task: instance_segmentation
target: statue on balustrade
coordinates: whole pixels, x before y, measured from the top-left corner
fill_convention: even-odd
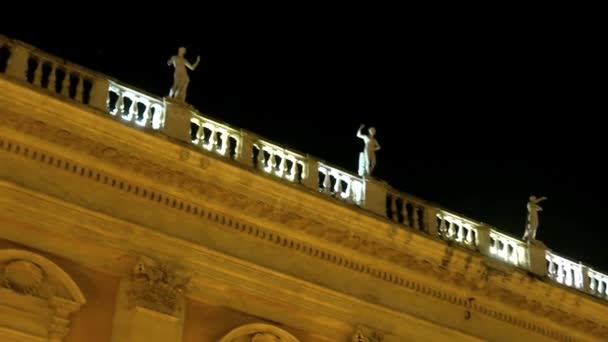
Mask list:
[[[178,54],[173,56],[168,60],[167,64],[175,68],[173,85],[170,90],[169,97],[177,99],[182,102],[185,102],[186,98],[186,94],[189,82],[189,78],[186,67],[191,70],[195,70],[200,61],[200,56],[197,56],[196,62],[194,64],[190,64],[184,56],[186,52],[186,48],[181,46],[178,50]]]
[[[365,144],[363,152],[360,153],[359,158],[359,165],[358,172],[359,176],[371,176],[376,164],[376,160],[375,151],[380,150],[380,146],[374,136],[375,136],[376,131],[374,127],[369,127],[367,136],[363,134],[362,129],[366,126],[362,124],[359,128],[357,132],[357,136],[363,140]]]
[[[526,229],[523,238],[524,240],[529,242],[531,241],[535,241],[536,234],[539,223],[539,219],[538,212],[542,211],[542,207],[538,204],[542,201],[547,199],[546,197],[542,197],[537,199],[535,196],[530,196],[527,206],[528,213]]]

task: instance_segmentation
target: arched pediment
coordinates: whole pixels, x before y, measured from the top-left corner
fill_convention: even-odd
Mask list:
[[[299,342],[299,340],[286,331],[274,326],[266,324],[256,323],[258,324],[249,324],[238,327],[229,332],[229,333],[219,340],[219,342]]]
[[[63,341],[69,332],[70,317],[77,312],[86,301],[80,289],[68,274],[53,262],[42,256],[29,251],[16,249],[0,249],[0,341],[39,341],[47,339],[51,341]]]
[[[0,278],[2,281],[2,287],[8,288],[20,293],[37,297],[48,299],[52,297],[57,297],[83,305],[86,301],[84,296],[79,288],[69,275],[53,262],[39,255],[29,251],[16,249],[2,249],[0,252]]]

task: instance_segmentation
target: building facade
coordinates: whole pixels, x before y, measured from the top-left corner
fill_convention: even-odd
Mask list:
[[[177,341],[192,342],[451,341],[608,341],[607,276],[586,265],[564,258],[539,243],[527,243],[486,225],[397,190],[380,181],[359,176],[207,116],[187,105],[148,93],[15,40],[0,36],[0,341]]]

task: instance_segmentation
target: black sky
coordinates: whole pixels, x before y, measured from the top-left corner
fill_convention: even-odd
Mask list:
[[[603,253],[608,234],[603,215],[606,203],[605,128],[598,116],[607,112],[601,85],[597,53],[602,48],[590,38],[591,28],[566,16],[544,12],[500,17],[491,11],[482,16],[470,18],[450,13],[449,9],[438,12],[385,11],[380,13],[311,10],[302,9],[258,15],[192,12],[180,22],[157,15],[114,15],[112,11],[101,17],[78,16],[71,19],[0,22],[0,33],[17,39],[160,96],[166,96],[172,80],[172,70],[165,63],[181,44],[187,46],[190,61],[201,54],[201,65],[191,76],[188,101],[202,112],[343,167],[354,172],[361,143],[354,135],[359,124],[375,125],[382,150],[378,152],[377,177],[402,190],[437,203],[520,237],[524,230],[527,197],[532,194],[550,197],[544,204],[538,237],[557,252],[608,271],[608,256]]]

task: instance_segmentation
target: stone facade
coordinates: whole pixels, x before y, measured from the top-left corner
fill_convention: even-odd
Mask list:
[[[79,67],[61,65],[61,61],[18,42],[0,38],[0,46],[12,51],[4,73],[0,73],[0,310],[0,339],[4,341],[297,341],[306,342],[329,341],[600,341],[608,339],[608,307],[599,294],[604,275],[550,254],[543,245],[530,246],[483,225],[389,188],[382,182],[362,179],[251,134],[211,121],[183,106],[119,84],[110,78]],[[53,70],[65,69],[93,85],[67,94],[44,88],[49,79],[61,83],[59,73],[26,80],[22,56],[32,56],[40,63],[50,63]],[[218,141],[237,141],[222,147],[201,133],[191,142],[187,129],[191,120],[217,133]],[[147,108],[143,113],[128,108],[133,98]],[[546,258],[556,268],[544,268]],[[587,272],[585,278],[567,275]]]

